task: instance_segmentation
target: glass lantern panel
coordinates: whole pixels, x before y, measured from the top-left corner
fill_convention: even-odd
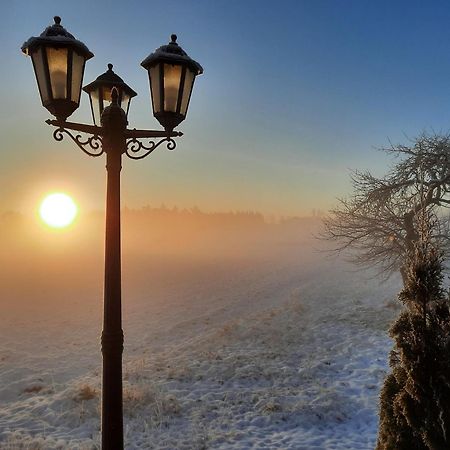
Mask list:
[[[71,100],[79,104],[83,74],[84,68],[85,58],[79,55],[73,50],[72,57],[72,77],[71,96]]]
[[[177,108],[178,94],[180,86],[180,83],[182,68],[180,65],[174,65],[164,64],[164,111],[171,112],[176,112]]]
[[[112,89],[113,88],[104,86],[100,89],[102,89],[103,97],[103,109],[110,105],[111,101],[112,101],[111,94]]]
[[[41,98],[43,104],[49,101],[50,98],[47,81],[47,74],[45,69],[44,56],[43,52],[42,47],[40,47],[31,54],[38,85]]]
[[[130,96],[128,95],[124,92],[122,92],[121,102],[120,104],[121,108],[125,111],[126,114],[128,114],[128,110],[130,101]]]
[[[101,102],[99,98],[99,88],[95,89],[97,90],[91,92],[90,95],[91,105],[93,114],[94,122],[96,126],[100,126],[101,124]]]
[[[152,100],[154,113],[160,112],[161,108],[160,73],[160,65],[158,64],[150,68],[149,73]]]
[[[112,102],[112,90],[115,86],[104,86],[102,87],[103,97],[103,109],[110,105]],[[120,92],[121,88],[117,87],[116,88],[119,92],[119,106],[126,111],[126,102],[129,101],[129,97],[124,93],[122,93],[122,99],[121,101]]]
[[[60,48],[46,47],[52,93],[53,95],[53,99],[67,99],[67,66],[68,65],[67,56],[68,51],[67,48]]]
[[[184,83],[182,98],[180,112],[183,116],[186,116],[187,111],[192,90],[195,76],[193,72],[189,69],[187,67]]]

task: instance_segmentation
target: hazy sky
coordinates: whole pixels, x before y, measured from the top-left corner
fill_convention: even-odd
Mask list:
[[[450,4],[446,1],[405,1],[333,0],[285,1],[241,0],[167,1],[131,0],[125,1],[1,0],[1,119],[0,210],[31,211],[45,192],[61,188],[75,195],[82,209],[103,208],[105,188],[104,160],[88,158],[67,139],[58,144],[52,137],[52,129],[43,122],[51,115],[41,106],[30,59],[23,56],[19,48],[28,37],[40,34],[56,14],[62,16],[62,24],[96,55],[86,66],[84,85],[94,80],[110,61],[119,75],[139,94],[132,102],[129,117],[131,127],[156,128],[160,125],[152,118],[147,75],[139,63],[157,47],[168,42],[171,33],[178,33],[178,43],[205,68],[205,74],[197,79],[187,120],[178,128],[185,133],[174,153],[161,149],[143,161],[125,161],[123,172],[123,204],[132,208],[149,204],[188,207],[196,205],[205,210],[249,209],[278,214],[309,214],[312,208],[328,209],[337,197],[349,191],[348,168],[369,168],[380,174],[386,170],[388,158],[373,148],[387,145],[389,139],[398,143],[425,130],[449,131],[450,120]],[[91,123],[87,95],[83,94],[80,108],[69,120]]]

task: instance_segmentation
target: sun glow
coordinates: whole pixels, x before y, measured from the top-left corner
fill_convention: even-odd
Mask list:
[[[44,223],[53,228],[64,228],[71,224],[74,220],[78,212],[78,208],[73,199],[65,193],[58,192],[47,195],[42,202],[39,209],[39,214]]]

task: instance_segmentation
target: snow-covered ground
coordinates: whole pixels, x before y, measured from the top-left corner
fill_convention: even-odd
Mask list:
[[[368,279],[338,260],[331,260],[313,250],[310,241],[283,244],[273,253],[256,252],[237,257],[196,258],[190,256],[146,257],[132,254],[124,257],[124,404],[126,449],[324,449],[367,450],[374,447],[377,430],[377,405],[379,389],[387,369],[387,358],[391,343],[387,336],[387,329],[396,312],[392,305],[399,286],[398,279],[382,285],[377,279]],[[68,293],[53,292],[49,302],[31,302],[15,305],[14,296],[3,300],[0,322],[0,449],[99,449],[99,417],[101,304],[97,287],[81,297]],[[127,260],[134,260],[132,269],[126,269]]]

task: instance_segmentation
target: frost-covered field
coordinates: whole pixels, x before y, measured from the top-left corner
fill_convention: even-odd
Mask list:
[[[124,269],[124,407],[127,449],[325,449],[366,450],[374,447],[377,429],[377,397],[386,369],[390,343],[386,331],[395,312],[391,304],[399,287],[397,279],[385,284],[350,271],[350,267],[337,260],[327,260],[323,254],[314,252],[309,242],[287,243],[271,254],[252,252],[249,256],[206,258],[181,257],[141,258],[132,269]],[[31,302],[17,306],[13,297],[3,301],[0,323],[0,449],[99,449],[99,416],[101,303],[95,288],[83,296],[53,292],[49,302]]]

